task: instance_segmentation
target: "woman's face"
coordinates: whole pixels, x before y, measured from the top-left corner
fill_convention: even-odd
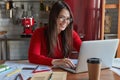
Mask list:
[[[58,14],[57,23],[57,28],[59,33],[64,30],[65,30],[68,25],[69,24],[71,19],[70,18],[70,14],[68,10],[66,9],[62,9],[59,15]]]

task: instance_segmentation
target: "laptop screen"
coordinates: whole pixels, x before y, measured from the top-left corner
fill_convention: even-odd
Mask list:
[[[99,40],[87,41],[83,41],[81,46],[80,49],[78,60],[77,68],[78,72],[82,72],[87,71],[87,59],[90,58],[100,58],[101,60],[102,65],[100,66],[103,68],[107,68],[112,66],[112,61],[115,56],[116,52],[118,47],[119,39],[108,39],[106,40]]]

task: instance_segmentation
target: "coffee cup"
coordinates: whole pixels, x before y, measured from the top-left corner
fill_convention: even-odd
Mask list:
[[[99,58],[89,58],[88,60],[87,58],[88,70],[89,80],[100,80],[100,76],[101,68],[101,63]]]

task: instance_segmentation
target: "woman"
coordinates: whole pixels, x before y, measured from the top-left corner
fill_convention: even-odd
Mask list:
[[[49,22],[47,27],[43,27],[35,30],[35,31],[31,39],[29,50],[29,62],[37,64],[50,65],[60,66],[69,67],[75,67],[75,66],[68,57],[74,47],[77,51],[79,51],[81,43],[82,42],[80,38],[76,32],[72,29],[73,21],[72,14],[70,9],[66,3],[64,2],[58,1],[53,5],[49,15]]]

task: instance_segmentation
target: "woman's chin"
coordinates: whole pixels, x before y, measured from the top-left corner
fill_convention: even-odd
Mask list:
[[[64,27],[59,29],[62,31],[66,30],[65,29]]]
[[[61,31],[64,31],[66,29],[61,29]]]

